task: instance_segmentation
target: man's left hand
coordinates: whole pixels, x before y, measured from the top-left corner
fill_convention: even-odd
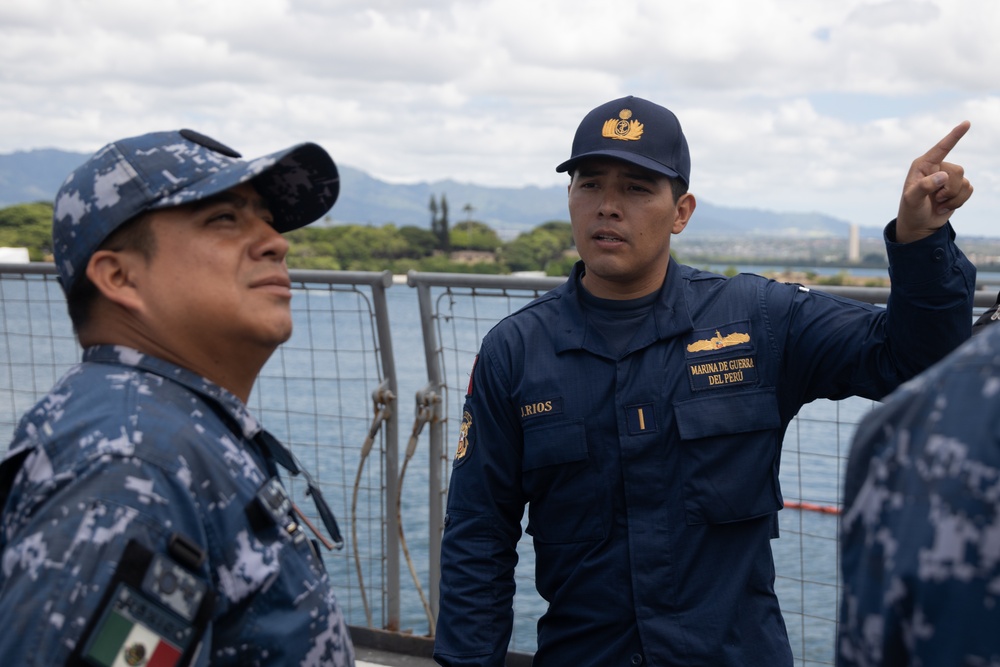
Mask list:
[[[964,167],[943,161],[969,129],[971,125],[969,121],[963,121],[925,154],[913,161],[906,179],[900,203],[896,227],[896,242],[907,243],[924,238],[934,233],[948,221],[953,211],[963,205],[973,193],[973,187],[964,176]]]

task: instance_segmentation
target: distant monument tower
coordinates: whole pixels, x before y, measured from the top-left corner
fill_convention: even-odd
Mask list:
[[[860,263],[860,232],[858,224],[850,224],[849,231],[848,252],[847,254],[848,262],[853,264]]]

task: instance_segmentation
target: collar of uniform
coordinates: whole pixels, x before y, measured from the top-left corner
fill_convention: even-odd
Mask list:
[[[234,421],[247,439],[253,439],[262,428],[258,421],[252,416],[243,402],[232,393],[207,379],[184,368],[125,346],[99,345],[84,349],[83,362],[116,364],[135,368],[163,377],[183,386],[222,408]]]
[[[630,344],[633,349],[639,349],[660,340],[675,337],[693,330],[693,326],[685,296],[685,280],[682,274],[683,267],[670,258],[666,279],[652,308],[651,317]],[[557,353],[573,349],[588,349],[586,338],[586,317],[582,300],[577,292],[582,288],[581,279],[585,266],[581,261],[576,263],[567,281],[551,293],[562,299],[562,307],[559,312],[559,334],[555,342]]]

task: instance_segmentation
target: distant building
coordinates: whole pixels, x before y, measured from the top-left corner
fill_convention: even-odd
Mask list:
[[[0,263],[27,263],[30,261],[28,248],[0,247]]]
[[[859,263],[861,258],[860,251],[860,229],[858,224],[851,224],[849,227],[849,237],[847,258],[849,263]]]

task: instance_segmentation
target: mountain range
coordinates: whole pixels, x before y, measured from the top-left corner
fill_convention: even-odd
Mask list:
[[[502,238],[510,238],[550,220],[568,220],[565,186],[491,187],[448,180],[403,184],[385,182],[350,166],[338,165],[341,177],[341,195],[324,224],[357,223],[361,224],[430,227],[430,200],[446,197],[449,208],[449,221],[453,226],[467,219],[479,221],[495,229]],[[724,207],[699,199],[696,215],[685,231],[685,236],[778,236],[789,238],[847,237],[850,224],[845,221],[817,213],[782,213],[756,209]],[[51,201],[65,177],[87,158],[88,154],[52,149],[37,149],[0,155],[0,207],[38,201]],[[880,227],[860,227],[861,237],[881,237]]]

